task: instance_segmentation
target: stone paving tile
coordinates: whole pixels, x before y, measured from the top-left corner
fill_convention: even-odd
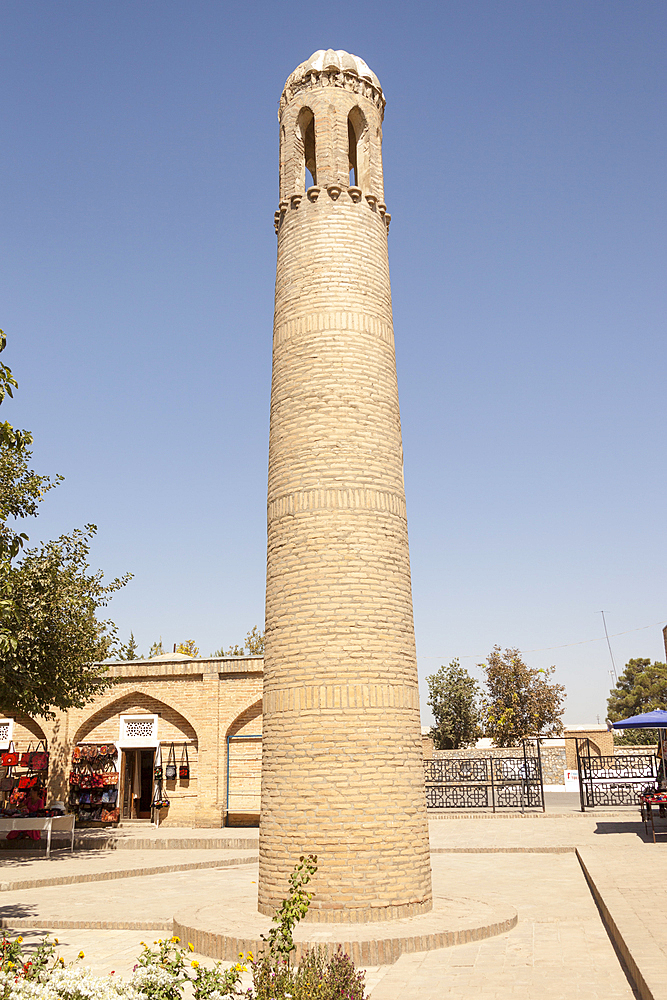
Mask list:
[[[171,927],[173,915],[187,899],[217,898],[233,882],[235,869],[214,868],[201,870],[179,871],[104,882],[89,882],[60,886],[50,886],[12,891],[0,896],[0,919],[7,924],[17,920],[45,921],[43,926],[57,926],[57,922],[62,920],[87,922],[128,923],[146,922]]]
[[[624,817],[600,818],[589,813],[560,817],[541,816],[533,820],[505,817],[498,819],[492,816],[476,816],[470,819],[432,820],[429,824],[431,851],[448,850],[495,850],[567,848],[573,850],[578,846],[588,845],[593,846],[606,842],[622,843],[630,847],[649,843],[637,810]],[[667,838],[663,838],[662,848],[667,846]]]
[[[604,996],[608,1000],[629,1000],[633,995],[599,917],[575,854],[477,854],[435,853],[431,863],[447,873],[457,891],[481,898],[495,897],[519,909],[519,925],[509,933],[480,942],[429,953],[402,956],[394,966],[367,969],[367,983],[374,1000],[390,1000],[479,997],[483,1000],[518,997],[534,1000]],[[528,821],[509,818],[436,821],[430,824],[433,846],[445,848],[492,846],[502,850],[581,845],[581,850],[601,856],[608,868],[627,873],[616,885],[618,898],[636,902],[636,885],[655,885],[666,874],[665,837],[658,845],[645,844],[637,817],[603,818],[588,815]],[[218,898],[223,892],[233,906],[235,883],[244,870],[228,868],[146,876],[108,883],[101,894],[99,883],[16,891],[0,895],[0,916],[23,913],[60,915],[150,918],[168,921],[184,899]],[[87,963],[101,973],[130,970],[140,949],[139,940],[159,936],[143,931],[67,929],[52,932],[64,942],[66,960],[84,949]],[[0,859],[0,881],[9,872],[56,870],[119,870],[129,866],[130,852],[91,852],[47,860]],[[648,927],[664,955],[667,950],[667,923],[660,913],[660,896],[653,895],[653,910],[638,910],[634,926],[641,934]],[[171,851],[139,852],[137,862],[162,863],[173,855],[195,859],[212,857],[210,851]],[[612,862],[612,853],[623,856]]]
[[[664,887],[667,882],[667,857],[663,843],[650,844],[647,850],[640,853],[621,848],[603,849],[596,847],[585,847],[578,849],[583,867],[594,884],[594,890],[622,954],[635,977],[644,979],[647,991],[655,997],[667,997],[665,970],[667,966],[667,926],[665,917]],[[660,827],[665,832],[665,823]]]
[[[496,1000],[520,997],[524,1000],[569,1000],[580,997],[631,1000],[635,995],[620,966],[574,855],[507,854],[499,855],[442,855],[433,859],[434,865],[445,862],[449,875],[473,895],[510,899],[520,912],[517,928],[496,938],[433,952],[401,956],[376,982],[371,994],[372,1000],[404,1000],[409,997],[430,1000],[475,998],[481,1000]]]
[[[9,856],[0,858],[0,892],[9,890],[30,887],[19,885],[23,882],[34,882],[38,884],[47,884],[56,880],[95,880],[105,876],[128,878],[141,873],[209,866],[250,861],[258,856],[256,850],[221,849],[217,850],[188,851],[179,850],[103,852],[95,851],[61,851],[54,854],[48,860],[44,857]]]

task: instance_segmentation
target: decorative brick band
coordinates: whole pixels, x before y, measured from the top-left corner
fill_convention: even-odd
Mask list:
[[[337,87],[357,94],[371,101],[377,108],[383,119],[386,101],[380,87],[367,79],[360,79],[356,72],[331,69],[320,71],[311,68],[300,77],[297,70],[288,79],[280,99],[278,118],[280,119],[285,108],[295,97],[314,88]]]
[[[321,490],[302,491],[284,495],[268,502],[267,513],[269,522],[280,517],[306,512],[342,510],[357,511],[377,511],[394,515],[406,520],[406,504],[403,496],[388,492],[359,488],[361,489]]]
[[[431,912],[433,906],[431,897],[429,899],[397,905],[381,907],[355,907],[351,908],[331,907],[325,907],[317,908],[317,901],[312,901],[304,922],[312,924],[351,924],[378,923],[417,916]],[[266,915],[273,916],[276,908],[272,905],[268,906],[258,903],[258,911]]]
[[[312,186],[305,192],[306,200],[304,201],[303,192],[292,193],[289,197],[289,201],[283,199],[279,203],[279,208],[274,213],[274,229],[277,235],[288,212],[298,210],[301,205],[305,207],[316,202],[324,189],[325,191],[333,202],[338,201],[342,193],[346,192],[352,202],[356,205],[366,203],[368,209],[380,219],[388,232],[392,216],[387,210],[386,204],[378,200],[376,195],[369,192],[364,199],[362,189],[355,186],[343,186],[335,183],[326,185],[325,189],[318,186]],[[343,199],[343,205],[348,200]]]
[[[419,694],[417,685],[391,684],[346,684],[304,685],[275,688],[270,681],[263,693],[264,714],[283,712],[300,712],[309,710],[370,709],[419,710]]]
[[[351,331],[357,333],[367,333],[393,346],[394,342],[393,324],[386,320],[368,313],[363,314],[354,312],[334,312],[330,313],[308,313],[277,326],[274,330],[273,342],[275,347],[310,332],[329,331],[335,332],[344,331]]]

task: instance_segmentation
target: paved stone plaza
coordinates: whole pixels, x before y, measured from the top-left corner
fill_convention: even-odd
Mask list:
[[[524,998],[538,1000],[579,997],[631,998],[667,996],[662,970],[667,954],[667,925],[663,900],[653,890],[667,871],[666,835],[650,843],[634,811],[614,815],[562,814],[431,819],[430,828],[434,885],[445,882],[457,898],[484,902],[499,911],[516,910],[519,920],[511,930],[479,941],[400,956],[394,964],[367,968],[367,986],[373,1000],[456,998]],[[86,964],[99,973],[129,974],[141,948],[140,943],[171,933],[173,919],[193,908],[217,921],[234,915],[241,892],[255,892],[257,830],[215,831],[205,840],[195,831],[148,832],[136,850],[137,836],[120,835],[125,849],[56,851],[51,862],[30,852],[2,857],[0,876],[0,916],[4,925],[36,939],[46,928],[59,938],[65,960],[84,950]],[[642,992],[636,992],[625,972],[629,967]],[[166,845],[157,850],[144,846],[152,840]],[[615,944],[601,918],[602,909]]]

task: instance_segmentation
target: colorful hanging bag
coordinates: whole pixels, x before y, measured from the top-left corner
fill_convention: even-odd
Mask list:
[[[179,769],[179,776],[180,780],[189,780],[190,776],[190,770],[187,746],[185,743],[183,747]]]
[[[32,742],[28,744],[28,749],[21,754],[20,761],[20,766],[24,768],[30,768],[32,760]]]
[[[30,768],[34,771],[44,771],[48,770],[49,758],[46,741],[42,741],[41,740],[32,756]],[[40,745],[44,748],[40,750]]]
[[[5,767],[13,767],[19,765],[19,754],[15,751],[13,741],[10,745],[10,749],[2,754],[0,758],[0,763]]]
[[[165,776],[167,780],[175,780],[177,773],[175,754],[175,744],[172,742],[169,752],[167,764],[165,770]]]

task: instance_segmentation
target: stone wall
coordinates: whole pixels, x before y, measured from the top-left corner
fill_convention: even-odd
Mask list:
[[[458,750],[433,750],[429,758],[424,759],[481,759],[490,757],[498,759],[523,756],[523,746],[504,748],[474,748]],[[544,745],[539,748],[542,762],[543,780],[545,785],[557,784],[562,785],[564,781],[563,772],[566,766],[565,761],[565,747]]]

